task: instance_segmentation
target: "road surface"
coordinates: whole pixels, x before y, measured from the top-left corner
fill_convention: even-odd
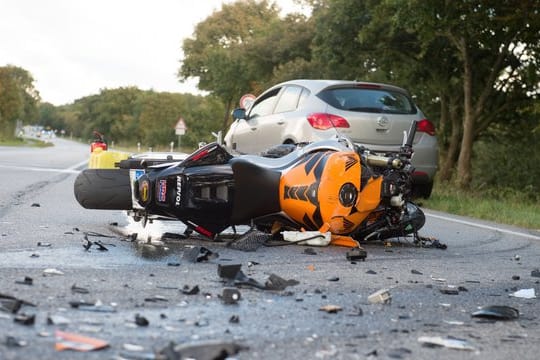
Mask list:
[[[540,233],[429,211],[423,235],[437,238],[448,246],[447,250],[415,247],[405,239],[388,246],[367,243],[368,258],[363,262],[350,262],[345,257],[346,249],[337,247],[309,248],[301,246],[263,247],[251,252],[241,251],[201,239],[159,239],[164,231],[181,232],[179,224],[152,224],[143,229],[137,224],[130,224],[124,212],[87,210],[79,206],[73,195],[73,181],[88,159],[88,146],[54,138],[55,146],[43,149],[0,148],[0,287],[0,297],[5,311],[0,311],[0,359],[153,359],[171,343],[196,350],[201,343],[206,351],[243,349],[231,358],[242,359],[464,359],[536,359],[540,350],[540,307],[537,298],[513,297],[539,292]],[[230,285],[218,276],[218,266],[240,264],[243,272],[261,285],[274,276],[298,282],[280,290],[263,290],[250,286],[238,288],[242,298],[233,305],[223,300],[224,290]],[[59,331],[103,340],[109,346],[85,353],[54,348],[67,343],[57,338]],[[506,320],[472,316],[479,308],[493,305],[510,307],[520,312],[517,318]],[[186,256],[199,245],[219,255],[200,262],[191,262]],[[367,297],[382,289],[392,299],[384,304],[372,304]],[[15,313],[7,310],[17,299],[24,302]],[[443,346],[426,346],[426,342],[440,342]],[[99,250],[98,241],[108,250]]]

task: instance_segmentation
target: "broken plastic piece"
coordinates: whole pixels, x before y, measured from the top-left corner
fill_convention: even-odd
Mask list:
[[[362,248],[358,247],[360,248],[355,248],[350,250],[346,252],[346,257],[348,261],[356,261],[360,260],[364,261],[367,256],[367,252]]]
[[[326,246],[330,243],[331,239],[331,233],[327,232],[323,233],[318,231],[282,231],[283,240],[301,245],[320,246]]]
[[[289,286],[293,286],[298,284],[300,283],[296,280],[292,279],[287,280],[275,274],[271,274],[265,284],[265,289],[268,290],[284,290],[285,288]]]
[[[368,296],[368,301],[373,304],[378,304],[376,303],[385,304],[391,302],[391,294],[390,294],[388,289],[382,289]]]
[[[43,273],[44,276],[51,275],[63,275],[65,274],[61,271],[54,268],[48,268],[44,270]]]
[[[472,351],[476,349],[473,347],[465,340],[451,337],[443,338],[439,336],[432,337],[426,336],[422,336],[418,338],[418,342],[419,342],[426,346],[437,346],[461,350],[467,350]]]
[[[16,280],[15,283],[18,284],[29,285],[33,285],[33,279],[31,277],[25,276],[23,280]]]
[[[57,330],[55,333],[56,340],[55,349],[58,351],[68,350],[68,349],[82,352],[98,350],[103,349],[109,346],[108,342],[104,340],[84,336],[78,334],[65,332]]]
[[[185,359],[224,359],[229,358],[234,355],[243,350],[247,350],[247,347],[234,343],[207,342],[195,344],[184,344],[178,345],[171,341],[168,346],[157,352],[156,356],[160,359],[178,360]]]
[[[184,286],[182,290],[181,290],[183,294],[188,295],[195,295],[199,293],[200,291],[199,287],[200,286],[196,285],[191,288],[187,285],[185,286]]]
[[[331,237],[331,244],[333,245],[346,247],[355,248],[361,248],[358,242],[351,237],[347,236],[332,234]]]
[[[219,255],[204,247],[200,246],[196,246],[184,252],[183,257],[185,259],[191,262],[201,262],[206,261],[219,257]]]
[[[519,298],[530,299],[536,298],[535,291],[535,289],[533,288],[529,288],[527,289],[521,289],[511,294],[510,295],[510,296]]]
[[[135,323],[136,325],[144,327],[149,325],[149,322],[145,317],[138,314],[136,314],[135,317]]]
[[[227,287],[223,289],[222,293],[221,298],[225,304],[236,304],[241,298],[241,294],[238,289],[229,287]]]
[[[30,326],[28,325],[34,325],[35,321],[35,314],[29,314],[20,313],[22,314],[17,314],[14,319],[14,322],[24,325]]]
[[[329,305],[325,305],[319,308],[320,311],[324,311],[328,313],[332,313],[334,314],[340,311],[342,311],[342,307],[335,305],[327,304]]]
[[[513,320],[519,318],[519,311],[512,307],[500,305],[492,305],[483,307],[479,310],[472,313],[472,317],[478,317],[495,319],[504,320]]]

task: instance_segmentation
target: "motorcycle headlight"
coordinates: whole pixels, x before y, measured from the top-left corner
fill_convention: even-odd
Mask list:
[[[350,207],[357,203],[356,202],[358,194],[358,192],[355,186],[351,183],[344,183],[340,189],[339,194],[339,200],[341,204],[345,207]]]

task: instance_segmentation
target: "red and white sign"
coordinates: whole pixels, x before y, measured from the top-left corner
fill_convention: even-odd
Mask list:
[[[175,131],[176,135],[184,135],[187,128],[183,118],[181,116],[175,126]]]
[[[255,100],[256,98],[256,96],[252,94],[246,94],[242,96],[239,102],[240,107],[246,109],[246,110],[249,109]]]

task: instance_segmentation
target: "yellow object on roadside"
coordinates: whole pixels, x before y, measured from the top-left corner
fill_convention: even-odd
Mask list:
[[[95,169],[111,169],[115,168],[115,163],[128,158],[130,153],[125,152],[104,150],[100,148],[97,148],[91,153],[88,168]]]

